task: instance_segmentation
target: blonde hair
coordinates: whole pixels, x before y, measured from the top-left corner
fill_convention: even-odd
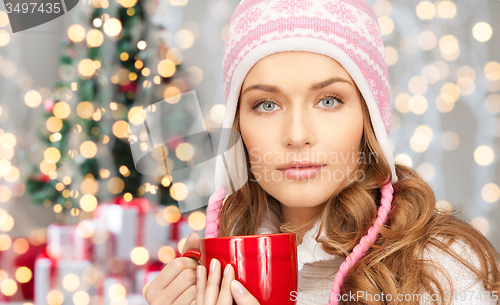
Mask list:
[[[429,261],[422,260],[423,250],[432,245],[451,255],[478,276],[487,291],[500,293],[500,255],[483,234],[467,223],[461,210],[455,208],[450,211],[437,209],[434,194],[430,186],[411,168],[401,164],[396,164],[397,183],[393,185],[394,189],[394,197],[386,225],[380,229],[380,235],[368,251],[350,270],[342,286],[342,293],[365,291],[364,295],[399,294],[420,294],[424,291],[434,294],[439,293],[441,304],[445,304],[446,293],[435,274],[439,270],[446,278],[446,272]],[[250,169],[248,153],[245,147],[246,166],[249,178],[246,184],[236,192],[228,196],[221,210],[220,217],[220,236],[252,235],[257,233],[265,214],[281,232],[298,232],[312,225],[315,220],[321,218],[320,231],[324,229],[325,239],[318,240],[320,233],[315,237],[325,252],[346,257],[374,223],[380,203],[381,195],[380,190],[386,177],[392,178],[391,171],[375,136],[366,104],[362,98],[364,121],[364,127],[360,150],[366,155],[370,153],[379,157],[376,163],[360,163],[358,168],[365,174],[363,180],[352,176],[342,184],[326,202],[322,203],[323,208],[321,212],[302,224],[293,226],[282,222],[281,203],[268,194],[257,182]],[[478,257],[480,262],[480,269],[476,268],[449,247],[458,238],[465,242]],[[384,304],[384,301],[358,299],[356,304]],[[233,129],[240,131],[238,102]],[[403,301],[398,304],[413,304],[408,301]],[[453,287],[448,276],[449,287]],[[442,242],[440,237],[444,237],[446,242]],[[351,304],[348,300],[341,304]]]

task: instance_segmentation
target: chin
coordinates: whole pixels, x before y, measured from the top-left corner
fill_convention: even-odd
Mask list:
[[[263,186],[263,189],[280,202],[289,207],[314,207],[319,205],[329,199],[336,187],[330,184],[328,185],[317,181],[315,182],[311,181],[308,185],[307,181],[300,181],[300,183],[294,182],[282,182],[271,185]]]

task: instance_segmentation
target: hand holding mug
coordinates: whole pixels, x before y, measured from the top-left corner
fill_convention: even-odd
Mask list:
[[[201,264],[197,268],[197,286],[196,305],[232,305],[234,302],[239,305],[259,305],[258,300],[248,292],[242,284],[236,280],[234,270],[231,264],[226,264],[221,284],[221,263],[216,259],[212,259],[210,266],[210,270],[207,281],[207,268]]]
[[[231,304],[231,297],[238,304],[260,304],[265,305],[284,304],[295,305],[296,301],[291,298],[292,291],[297,291],[298,281],[297,254],[296,238],[294,233],[278,233],[274,234],[264,234],[210,238],[201,239],[199,249],[192,249],[182,254],[183,257],[190,257],[200,262],[197,273],[197,305],[212,304]],[[207,268],[211,269],[207,281]],[[223,269],[225,274],[221,274]]]
[[[145,292],[145,298],[150,305],[160,304],[165,305],[177,304],[196,305],[196,284],[197,280],[196,273],[196,269],[199,264],[197,261],[187,257],[180,257],[173,260],[165,266],[162,270],[148,286]],[[187,239],[183,249],[184,254],[186,251],[200,248],[200,236],[194,232]]]

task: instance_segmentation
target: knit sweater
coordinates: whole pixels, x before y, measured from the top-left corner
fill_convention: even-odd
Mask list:
[[[314,238],[319,230],[320,220],[318,219],[313,226],[304,234],[302,242],[297,246],[298,266],[298,291],[290,293],[292,298],[297,300],[297,305],[326,304],[331,290],[335,274],[345,259],[339,256],[326,253]],[[457,294],[446,298],[451,300],[452,305],[496,305],[495,297],[486,292],[482,281],[464,265],[447,253],[434,246],[430,246],[424,251],[423,259],[438,263],[449,275],[454,289]],[[481,267],[479,260],[470,247],[458,238],[451,246],[452,250],[473,264],[477,268]],[[405,297],[409,300],[415,300],[415,304],[431,304],[431,299],[436,300],[440,298],[436,295],[431,295],[426,291],[420,295],[414,296],[409,295],[391,296],[384,295],[384,300],[389,300],[389,296],[395,301]],[[279,231],[268,220],[264,219],[257,233],[261,234],[278,233]],[[433,273],[439,281],[445,293],[451,292],[448,282],[443,274],[439,272]],[[343,297],[355,300],[356,295],[349,296],[347,294]],[[381,297],[373,295],[373,301]]]

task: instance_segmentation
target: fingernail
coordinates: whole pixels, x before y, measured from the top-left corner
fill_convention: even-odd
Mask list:
[[[224,276],[226,276],[232,266],[230,265],[232,264],[227,264],[224,271]]]
[[[237,292],[240,294],[245,294],[247,292],[245,288],[244,288],[242,284],[235,280],[234,279],[231,283],[231,284],[236,291]]]
[[[201,276],[201,265],[197,266],[197,278],[200,278]]]
[[[217,261],[216,259],[212,259],[210,265],[210,272],[213,272],[215,269]]]

